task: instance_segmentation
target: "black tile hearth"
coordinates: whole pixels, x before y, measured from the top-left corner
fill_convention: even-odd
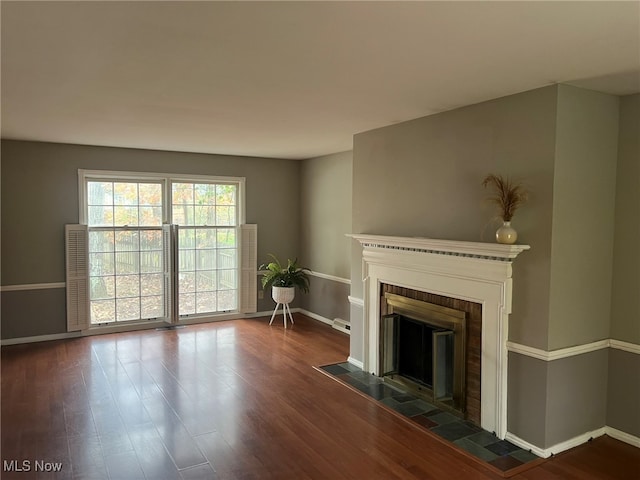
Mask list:
[[[501,440],[493,434],[467,421],[440,409],[421,398],[387,384],[380,378],[367,373],[346,362],[319,367],[324,371],[343,383],[361,392],[414,422],[459,449],[479,460],[485,462],[509,477],[509,471],[541,458],[505,440]]]
[[[519,450],[519,447],[516,446],[507,441],[503,440],[486,446],[485,448],[500,456],[503,456],[509,454],[514,451]]]

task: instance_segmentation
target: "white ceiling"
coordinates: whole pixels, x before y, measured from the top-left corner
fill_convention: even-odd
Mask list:
[[[621,95],[640,92],[640,2],[127,2],[1,2],[2,42],[2,138],[285,158],[305,158],[352,149],[352,135],[363,131],[559,82]]]

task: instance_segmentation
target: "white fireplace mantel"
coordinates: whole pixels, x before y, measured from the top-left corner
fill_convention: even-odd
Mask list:
[[[508,245],[411,237],[401,237],[361,234],[350,234],[363,246],[363,334],[364,370],[379,375],[380,300],[380,284],[385,283],[478,303],[482,305],[481,410],[481,426],[504,439],[507,431],[507,359],[508,317],[511,312],[512,288],[512,261],[522,252],[529,249],[529,245]]]
[[[523,251],[530,249],[530,245],[509,245],[494,243],[460,241],[435,239],[420,237],[405,237],[362,234],[350,234],[349,236],[359,241],[364,247],[405,251],[414,251],[422,253],[427,253],[489,259],[504,261],[510,261],[518,256]]]

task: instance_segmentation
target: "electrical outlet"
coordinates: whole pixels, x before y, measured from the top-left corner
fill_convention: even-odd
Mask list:
[[[259,290],[258,293],[258,299],[264,299],[264,292],[263,290]]]

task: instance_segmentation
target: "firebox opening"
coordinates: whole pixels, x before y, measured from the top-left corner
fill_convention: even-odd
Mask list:
[[[453,331],[440,328],[402,316],[399,316],[398,346],[398,375],[406,377],[432,390],[438,399],[452,399],[453,391]]]
[[[381,375],[388,381],[399,383],[429,400],[460,415],[464,415],[465,405],[465,357],[466,323],[464,312],[385,292],[386,311],[381,320]]]

